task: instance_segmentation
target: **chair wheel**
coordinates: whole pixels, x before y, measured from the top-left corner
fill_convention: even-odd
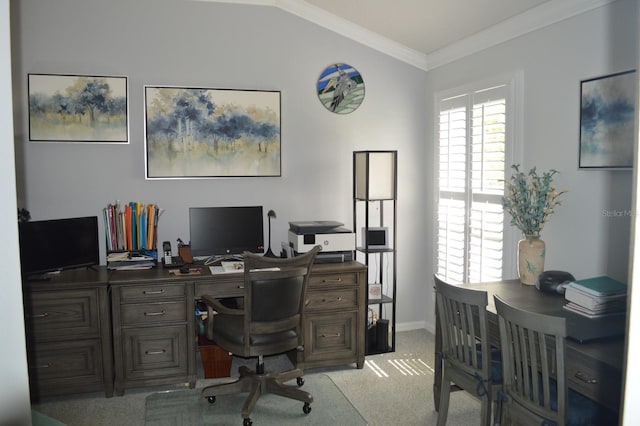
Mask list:
[[[207,400],[210,404],[214,404],[216,401],[216,397],[214,396],[209,396],[208,398],[207,396]]]
[[[309,414],[311,411],[311,407],[309,403],[305,403],[303,407],[303,411],[305,414]]]
[[[245,418],[243,421],[243,426],[251,426],[252,424],[252,420],[249,418]]]
[[[297,384],[299,387],[303,386],[305,382],[303,378],[302,377],[298,377],[296,380]]]

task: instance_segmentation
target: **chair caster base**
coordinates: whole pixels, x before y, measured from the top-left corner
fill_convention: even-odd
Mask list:
[[[309,403],[305,403],[303,407],[303,411],[305,414],[309,414],[311,411],[311,407]]]

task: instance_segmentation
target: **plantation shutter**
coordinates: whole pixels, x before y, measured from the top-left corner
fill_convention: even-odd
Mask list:
[[[504,184],[506,129],[506,85],[441,100],[439,111],[439,159],[438,204],[437,273],[442,278],[451,282],[474,282],[498,280],[502,279],[503,219],[502,197]]]

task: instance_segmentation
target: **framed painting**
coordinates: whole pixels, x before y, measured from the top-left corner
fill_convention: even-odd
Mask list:
[[[634,149],[634,125],[636,105],[635,101],[637,86],[635,70],[631,70],[600,77],[594,78],[581,81],[580,130],[579,153],[579,169],[627,169],[633,167]]]
[[[270,91],[154,86],[145,86],[145,127],[146,179],[184,179],[234,177],[281,176],[281,126],[280,91]]]
[[[28,74],[29,141],[40,142],[118,143],[124,144],[129,143],[128,118],[128,77],[116,76],[35,74]]]

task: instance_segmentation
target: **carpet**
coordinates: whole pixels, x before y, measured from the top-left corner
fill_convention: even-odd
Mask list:
[[[261,426],[276,425],[366,425],[367,423],[360,414],[351,404],[329,376],[322,374],[305,375],[304,389],[313,395],[314,401],[311,405],[312,411],[304,415],[302,402],[270,394],[261,396],[251,415],[253,422]],[[154,393],[146,397],[145,425],[150,426],[238,425],[242,424],[241,410],[247,395],[246,393],[218,396],[214,405],[201,397],[201,389],[189,389]]]

